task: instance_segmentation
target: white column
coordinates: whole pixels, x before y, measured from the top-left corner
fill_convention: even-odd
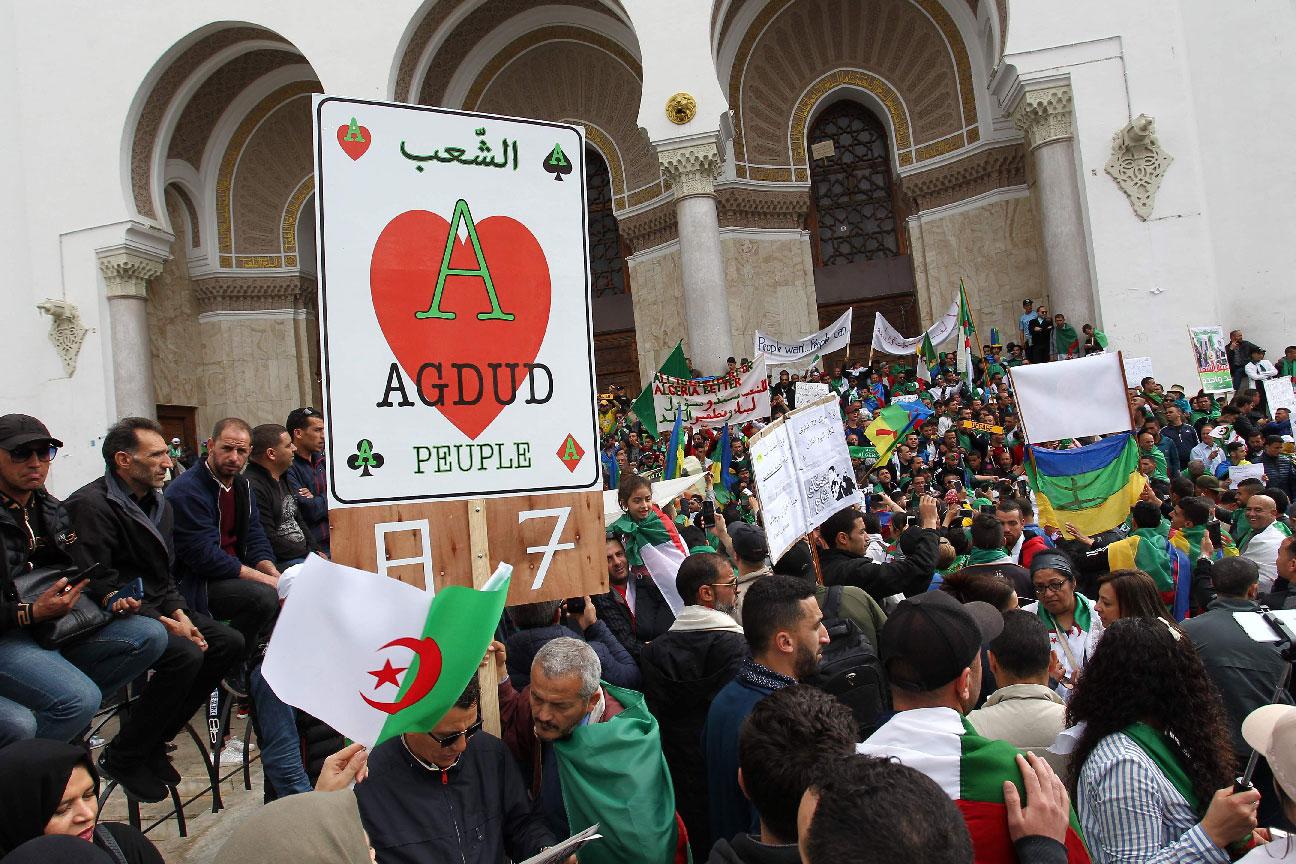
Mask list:
[[[1095,317],[1094,292],[1078,182],[1073,132],[1072,93],[1069,84],[1055,84],[1033,89],[1028,85],[1013,115],[1016,126],[1025,133],[1035,180],[1045,262],[1045,275],[1052,312],[1065,314],[1068,322],[1078,330],[1084,323],[1099,324]]]
[[[693,365],[705,375],[721,374],[726,368],[726,357],[734,355],[714,184],[714,180],[721,167],[722,158],[714,139],[659,149],[659,157],[665,177],[671,181],[674,192],[679,239],[688,353]]]
[[[148,282],[162,272],[162,262],[155,257],[125,246],[98,250],[98,264],[105,279],[111,330],[113,378],[117,416],[157,417],[146,302]]]

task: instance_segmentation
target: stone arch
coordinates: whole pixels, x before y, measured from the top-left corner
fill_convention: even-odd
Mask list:
[[[718,31],[714,35],[718,73],[726,83],[734,122],[734,153],[737,178],[762,182],[803,182],[809,177],[801,137],[792,132],[804,128],[810,107],[835,86],[854,85],[884,103],[895,138],[892,143],[899,166],[908,167],[970,146],[980,140],[983,119],[978,106],[978,82],[984,84],[984,69],[973,70],[972,56],[981,54],[979,43],[968,44],[963,31],[975,25],[974,10],[953,0],[883,0],[865,5],[843,0],[730,0],[723,10],[716,9]],[[900,117],[905,116],[910,140],[902,140]]]
[[[825,107],[840,98],[848,97],[867,106],[882,119],[891,137],[891,155],[896,167],[911,164],[912,159],[902,160],[901,154],[910,152],[912,146],[911,121],[907,107],[891,84],[871,73],[856,69],[839,69],[825,75],[807,87],[793,109],[789,124],[789,146],[794,166],[794,180],[809,180],[806,136],[814,118]]]

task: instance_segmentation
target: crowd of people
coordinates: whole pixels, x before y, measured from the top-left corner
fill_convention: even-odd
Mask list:
[[[501,736],[486,733],[478,677],[432,728],[395,737],[368,751],[279,700],[259,672],[286,590],[283,572],[312,554],[329,556],[323,417],[307,406],[277,425],[222,419],[188,466],[154,420],[126,417],[103,437],[104,474],[60,502],[44,486],[60,442],[37,417],[0,416],[0,539],[4,554],[0,632],[0,854],[19,860],[162,860],[147,838],[127,826],[97,823],[101,777],[143,803],[163,800],[180,780],[166,746],[217,689],[249,705],[257,726],[269,803],[233,830],[218,862],[301,860],[401,864],[522,861],[596,822],[603,837],[580,850],[580,862],[790,862],[895,861],[1142,862],[1296,860],[1296,717],[1282,644],[1253,641],[1234,616],[1296,606],[1296,544],[1290,531],[1296,479],[1287,409],[1269,410],[1255,382],[1296,372],[1296,347],[1275,368],[1236,330],[1227,349],[1237,385],[1231,399],[1144,379],[1129,394],[1142,488],[1125,524],[1090,537],[1071,524],[1040,524],[1027,468],[1032,444],[1064,451],[1095,439],[1027,442],[1006,369],[1107,350],[1106,336],[1025,300],[1017,343],[985,346],[967,369],[945,354],[923,376],[913,363],[842,364],[829,372],[779,373],[772,384],[772,419],[795,409],[797,379],[826,383],[836,396],[863,506],[842,508],[784,553],[772,556],[747,442],[757,427],[690,431],[682,446],[696,461],[702,490],[654,500],[667,442],[643,423],[620,388],[601,396],[602,460],[622,513],[608,528],[606,593],[509,607],[481,667],[497,674]],[[914,426],[881,462],[865,428],[885,407],[905,404]],[[134,685],[114,735],[92,759],[86,741],[92,717]],[[646,563],[664,545],[682,558],[667,587]],[[1263,470],[1236,485],[1229,469],[1255,465]],[[1253,750],[1259,755],[1248,784],[1235,783]]]

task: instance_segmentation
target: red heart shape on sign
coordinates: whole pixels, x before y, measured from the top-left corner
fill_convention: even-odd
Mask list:
[[[359,159],[369,148],[371,141],[371,135],[368,127],[357,125],[344,125],[338,126],[337,133],[338,143],[344,151],[353,161]]]
[[[500,311],[512,315],[514,320],[479,319],[479,313],[490,313],[493,305],[483,277],[476,275],[446,275],[439,311],[456,315],[453,319],[416,316],[431,309],[448,239],[454,243],[449,264],[450,270],[477,270],[482,266],[470,243],[449,236],[450,224],[438,214],[412,209],[396,216],[385,226],[375,245],[371,261],[371,295],[378,322],[388,344],[412,386],[428,399],[436,400],[437,384],[446,384],[438,410],[469,439],[476,439],[504,409],[495,391],[492,373],[497,371],[501,399],[527,398],[526,368],[490,370],[487,363],[524,364],[534,361],[547,329],[551,303],[551,283],[548,265],[540,244],[522,222],[506,216],[489,217],[475,224],[484,263],[491,275]],[[470,364],[482,373],[481,399],[474,404],[453,404],[457,397],[477,395],[476,377],[469,371],[461,393],[453,364]],[[425,364],[441,364],[440,373]],[[513,379],[521,392],[514,394]]]

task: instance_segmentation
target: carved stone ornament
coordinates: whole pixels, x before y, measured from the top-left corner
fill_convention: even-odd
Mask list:
[[[1029,150],[1050,142],[1072,138],[1072,92],[1070,86],[1066,84],[1025,91],[1013,115],[1014,124],[1025,134]]]
[[[671,122],[677,125],[684,125],[691,121],[696,116],[697,108],[696,100],[688,93],[681,92],[675,94],[668,99],[666,105],[666,115]]]
[[[1113,135],[1112,154],[1105,166],[1106,171],[1126,195],[1139,219],[1145,221],[1150,217],[1155,203],[1155,197],[1166,171],[1173,161],[1173,157],[1162,148],[1156,135],[1155,118],[1141,114]]]
[[[82,325],[77,307],[71,303],[59,300],[48,299],[37,305],[39,310],[51,316],[51,327],[49,337],[61,360],[67,377],[72,377],[75,372],[80,349],[85,337],[89,330]]]
[[[714,141],[659,150],[659,158],[663,173],[671,183],[676,200],[697,195],[714,195],[714,182],[722,167],[722,158]]]
[[[109,299],[120,298],[130,298],[147,299],[148,282],[162,273],[162,262],[151,256],[140,253],[132,249],[120,247],[110,250],[103,250],[98,253],[98,265],[105,279],[106,295]]]

